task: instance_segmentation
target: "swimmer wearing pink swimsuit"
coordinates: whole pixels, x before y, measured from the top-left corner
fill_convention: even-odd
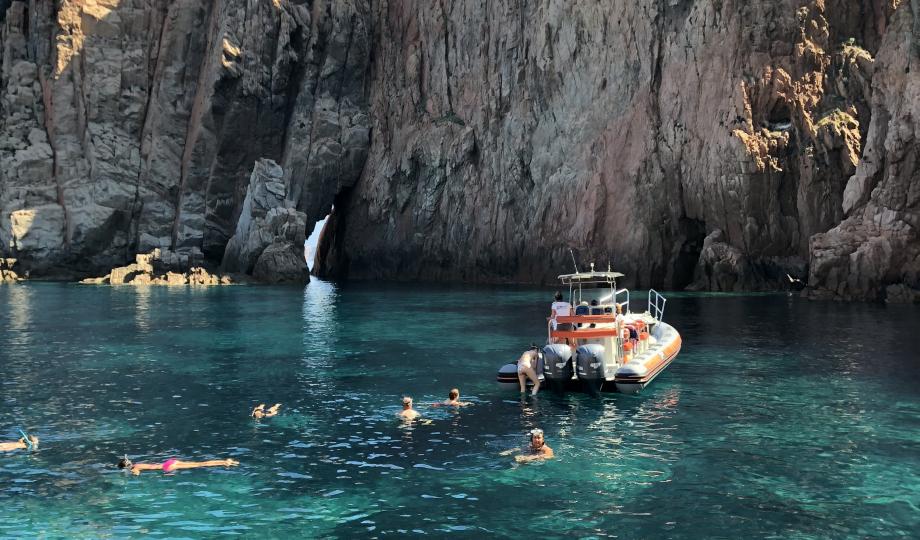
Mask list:
[[[172,458],[167,460],[162,464],[162,468],[164,472],[171,472],[171,471],[176,463],[177,464],[179,460],[175,459],[176,458]]]

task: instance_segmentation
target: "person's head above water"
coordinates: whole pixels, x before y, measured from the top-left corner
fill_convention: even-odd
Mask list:
[[[459,389],[455,388],[454,388],[449,391],[449,399],[452,400],[457,400],[459,397]]]
[[[555,301],[561,301],[563,300],[563,296],[561,292],[557,291],[554,296]]]
[[[530,435],[531,445],[534,449],[538,449],[544,445],[544,434],[542,429],[537,428],[530,430]]]
[[[119,460],[117,464],[118,469],[123,469],[130,468],[133,466],[133,462],[126,456],[125,456]]]
[[[413,399],[410,397],[406,396],[402,398],[403,409],[409,409],[411,408],[413,403]]]

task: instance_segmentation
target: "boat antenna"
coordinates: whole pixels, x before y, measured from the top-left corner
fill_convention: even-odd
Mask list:
[[[575,273],[577,274],[578,272],[577,263],[574,256],[573,250],[570,247],[570,253],[573,260],[573,264],[575,268]]]

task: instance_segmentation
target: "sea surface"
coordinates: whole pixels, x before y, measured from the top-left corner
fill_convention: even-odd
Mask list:
[[[599,399],[579,394],[526,396],[494,382],[497,368],[543,338],[551,289],[344,283],[314,281],[304,288],[241,286],[206,288],[118,287],[41,283],[0,286],[0,441],[13,441],[20,427],[41,437],[38,450],[0,453],[0,538],[197,538],[236,534],[245,538],[354,537],[789,538],[920,537],[920,309],[915,307],[813,302],[786,295],[670,295],[664,317],[684,335],[683,351],[669,369],[639,396],[611,394]],[[234,458],[241,466],[131,476],[113,466],[123,454],[138,462]],[[540,426],[558,458],[544,463],[517,465],[499,452],[523,445],[527,431]],[[403,395],[413,396],[426,421],[407,426],[394,419]],[[472,405],[459,410],[430,407],[456,385]],[[283,403],[280,416],[255,422],[248,413],[256,403]],[[644,302],[636,292],[633,307],[644,311]]]

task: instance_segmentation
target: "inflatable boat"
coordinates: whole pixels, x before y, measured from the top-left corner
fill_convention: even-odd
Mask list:
[[[631,312],[629,289],[617,289],[616,281],[623,273],[594,271],[592,264],[592,271],[560,275],[559,280],[569,289],[569,301],[560,303],[560,310],[547,320],[547,343],[539,352],[536,370],[543,388],[558,391],[582,391],[594,394],[611,391],[636,394],[646,387],[670,365],[681,349],[681,337],[677,330],[663,321],[666,298],[654,290],[649,290],[645,312]],[[497,382],[519,386],[516,361],[501,366],[497,376]]]

